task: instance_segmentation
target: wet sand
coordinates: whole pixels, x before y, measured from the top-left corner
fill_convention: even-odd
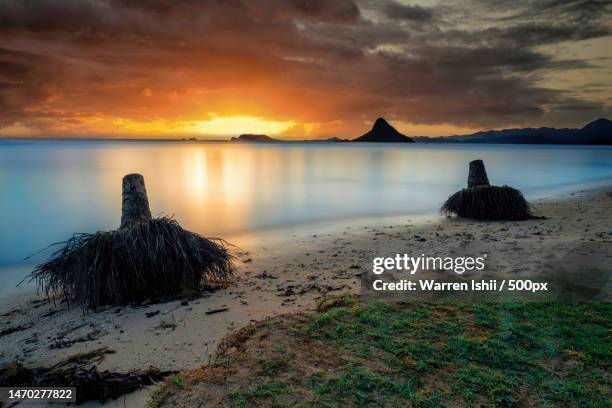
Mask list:
[[[115,350],[100,363],[100,369],[127,371],[154,366],[163,370],[192,369],[204,364],[228,330],[268,316],[313,309],[318,299],[328,294],[361,291],[360,273],[371,271],[373,258],[397,254],[467,256],[486,253],[491,255],[487,269],[490,274],[511,274],[528,276],[546,267],[556,258],[586,243],[596,243],[602,261],[612,265],[612,188],[578,192],[553,199],[533,201],[536,213],[548,218],[517,222],[479,222],[438,216],[422,217],[399,216],[349,222],[318,229],[317,233],[293,232],[286,237],[266,238],[265,234],[240,238],[235,281],[227,288],[188,302],[179,301],[135,307],[112,307],[94,312],[84,312],[79,308],[42,301],[32,293],[28,296],[23,293],[0,311],[0,331],[21,326],[26,328],[0,337],[0,366],[19,358],[28,366],[49,366],[73,354],[104,347]],[[135,399],[129,406],[139,406],[146,398],[146,392],[141,392]],[[112,404],[125,405],[121,399]]]

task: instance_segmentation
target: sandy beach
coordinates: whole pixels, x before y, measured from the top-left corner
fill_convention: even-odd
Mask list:
[[[54,305],[34,296],[21,296],[0,314],[1,339],[0,366],[19,358],[28,366],[49,366],[71,355],[102,347],[114,350],[100,364],[101,369],[128,371],[154,366],[163,370],[187,370],[203,365],[229,330],[269,316],[312,309],[320,297],[345,292],[360,293],[360,273],[371,270],[373,258],[400,253],[459,256],[490,254],[487,272],[490,276],[509,274],[531,276],[573,250],[587,247],[600,258],[597,262],[610,262],[612,258],[612,188],[578,192],[532,202],[536,213],[547,218],[520,222],[479,222],[439,216],[421,217],[399,216],[373,219],[322,228],[320,233],[307,235],[296,232],[286,239],[243,238],[238,242],[235,280],[229,287],[192,300],[130,307],[113,307],[93,312],[59,303]]]

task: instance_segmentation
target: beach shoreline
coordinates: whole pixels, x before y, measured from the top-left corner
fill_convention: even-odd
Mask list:
[[[360,273],[371,271],[372,259],[399,253],[465,255],[484,253],[496,254],[496,260],[491,265],[492,273],[512,273],[528,275],[549,262],[551,257],[587,242],[610,242],[612,219],[612,186],[590,190],[584,190],[532,202],[537,214],[548,218],[516,222],[481,222],[438,216],[409,217],[399,216],[378,218],[365,225],[345,223],[340,229],[326,228],[315,234],[301,235],[297,232],[274,242],[244,238],[236,251],[236,278],[229,287],[189,301],[177,301],[133,307],[110,307],[96,312],[86,311],[59,303],[55,305],[35,299],[26,299],[23,293],[11,304],[0,310],[0,330],[23,327],[1,338],[0,367],[17,359],[27,366],[49,366],[71,355],[102,347],[115,350],[99,364],[100,370],[129,371],[154,366],[162,370],[183,370],[196,368],[206,363],[220,341],[230,330],[270,316],[312,310],[321,298],[330,294],[361,292]],[[612,260],[612,253],[608,244],[602,257]]]

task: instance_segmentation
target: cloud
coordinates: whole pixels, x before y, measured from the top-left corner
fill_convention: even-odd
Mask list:
[[[121,133],[120,123],[167,123],[209,120],[211,111],[220,116],[257,117],[272,121],[307,124],[321,135],[353,136],[363,129],[364,123],[382,115],[402,122],[427,125],[444,124],[475,127],[496,127],[517,124],[573,125],[610,112],[606,92],[582,94],[583,84],[598,82],[609,89],[612,85],[597,76],[612,68],[600,55],[582,55],[571,46],[600,40],[610,45],[609,1],[525,1],[511,5],[497,1],[447,2],[422,5],[397,1],[344,0],[180,1],[161,0],[35,1],[6,0],[0,3],[0,127],[26,126],[41,134],[94,134]],[[573,79],[577,84],[561,83],[554,78]]]
[[[533,19],[538,19],[542,18],[551,21],[557,21],[562,20],[574,23],[591,24],[594,22],[608,19],[612,13],[612,1],[608,0],[534,0],[519,2],[504,2],[497,0],[483,0],[482,3],[494,8],[505,8],[515,11],[506,19],[510,20]]]
[[[388,3],[384,9],[386,16],[392,19],[408,20],[412,21],[425,22],[431,21],[435,16],[431,10],[418,5],[405,5],[393,1]]]

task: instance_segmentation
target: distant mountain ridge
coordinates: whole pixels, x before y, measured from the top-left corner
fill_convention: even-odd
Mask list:
[[[589,123],[582,127],[577,129],[569,128],[560,129],[544,127],[538,128],[524,128],[482,131],[467,135],[459,135],[443,137],[415,137],[415,141],[423,143],[496,143],[519,144],[573,144],[596,145],[612,145],[612,121],[604,118],[600,118]]]
[[[370,131],[357,138],[352,140],[342,139],[336,137],[320,140],[291,140],[275,139],[263,134],[242,134],[237,137],[232,137],[231,142],[246,142],[250,143],[269,142],[281,142],[285,143],[296,142],[327,142],[331,143],[350,142],[363,142],[386,143],[415,143],[412,139],[404,135],[398,131],[383,118],[379,116],[374,123]]]
[[[415,143],[412,139],[399,132],[383,118],[379,116],[376,120],[371,130],[356,139],[352,140],[352,142],[361,142],[394,143]]]
[[[511,144],[552,144],[597,145],[612,145],[612,121],[602,118],[590,122],[581,128],[567,128],[561,129],[545,127],[537,128],[521,128],[497,130],[481,131],[472,134],[441,137],[415,137],[411,138],[399,132],[383,118],[379,117],[374,123],[372,129],[358,138],[351,140],[341,139],[333,137],[328,139],[318,140],[289,140],[277,139],[261,134],[245,134],[231,138],[231,142],[266,143],[278,143],[307,142],[318,143],[361,142],[388,143],[411,143],[415,142],[424,143],[488,143]]]

